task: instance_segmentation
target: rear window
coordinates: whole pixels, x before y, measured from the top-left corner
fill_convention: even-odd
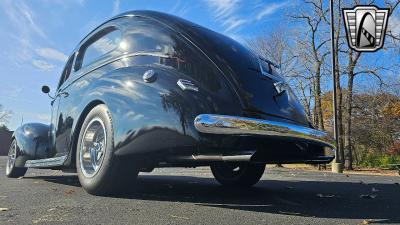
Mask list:
[[[257,56],[248,49],[236,41],[230,38],[208,29],[203,27],[196,26],[192,26],[191,29],[184,30],[192,37],[202,46],[207,46],[207,49],[212,49],[212,53],[211,57],[215,57],[217,64],[222,64],[230,66],[232,70],[239,74],[243,75],[248,73],[249,68],[255,69],[259,69],[259,65]]]

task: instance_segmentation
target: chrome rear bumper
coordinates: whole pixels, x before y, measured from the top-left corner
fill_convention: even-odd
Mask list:
[[[200,114],[195,118],[194,123],[196,129],[201,133],[235,135],[256,135],[291,140],[295,140],[309,142],[334,149],[336,149],[334,139],[324,132],[311,128],[283,122],[250,118],[233,116],[210,114]]]

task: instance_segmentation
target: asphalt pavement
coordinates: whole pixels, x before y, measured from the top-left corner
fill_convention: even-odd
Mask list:
[[[333,174],[326,172],[295,170],[273,168],[266,171],[261,181],[252,188],[242,189],[231,189],[220,186],[213,178],[209,168],[169,168],[157,169],[151,173],[141,173],[136,185],[123,194],[107,197],[90,196],[80,187],[76,174],[52,170],[29,169],[25,177],[18,179],[5,178],[6,157],[0,157],[0,224],[164,224],[280,224],[400,224],[400,177]]]

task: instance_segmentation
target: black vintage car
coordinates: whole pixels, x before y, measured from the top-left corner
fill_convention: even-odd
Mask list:
[[[333,159],[334,143],[326,133],[313,129],[301,105],[283,78],[275,72],[275,64],[257,56],[234,40],[190,22],[167,14],[149,11],[131,11],[112,18],[98,27],[82,40],[69,58],[63,71],[54,96],[51,96],[52,113],[50,125],[31,123],[23,125],[15,131],[9,152],[6,174],[9,178],[23,176],[28,168],[46,168],[68,170],[76,170],[81,184],[87,192],[100,195],[110,193],[129,184],[142,171],[148,172],[157,167],[185,167],[210,166],[215,177],[221,184],[243,186],[255,184],[261,177],[267,163],[328,163]],[[49,87],[43,85],[42,92],[49,93]]]

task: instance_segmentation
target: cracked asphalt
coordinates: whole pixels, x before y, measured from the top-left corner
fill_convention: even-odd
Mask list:
[[[320,172],[275,168],[266,171],[261,181],[253,187],[246,189],[230,189],[222,187],[214,180],[209,169],[205,167],[192,169],[179,168],[157,169],[151,173],[140,174],[137,184],[126,193],[108,197],[100,197],[87,194],[80,186],[75,174],[52,170],[29,169],[25,177],[18,179],[10,179],[5,176],[6,157],[0,157],[0,224],[214,224],[360,224],[364,223],[389,224],[400,224],[400,177],[333,174],[326,172]]]

